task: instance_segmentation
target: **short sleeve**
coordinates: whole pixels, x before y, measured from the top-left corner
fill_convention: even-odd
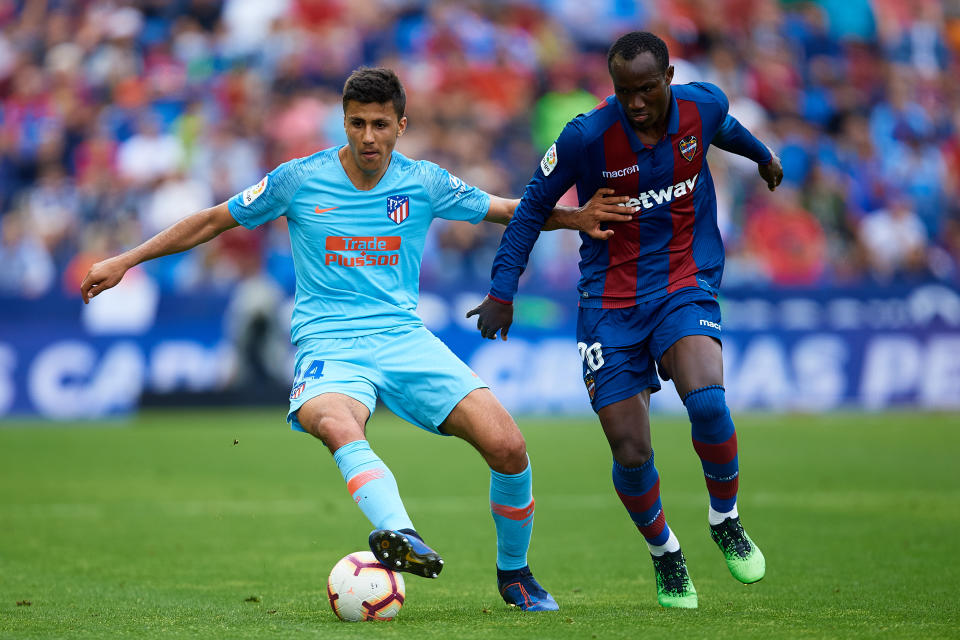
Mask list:
[[[713,97],[718,105],[722,113],[721,120],[727,115],[729,108],[729,99],[719,87],[711,83],[701,82],[690,83],[705,91]]]
[[[434,216],[449,220],[466,221],[476,224],[483,220],[488,212],[490,204],[490,196],[483,191],[466,183],[446,170],[431,162],[425,161],[417,161],[417,168],[420,173],[431,204]]]
[[[237,194],[228,200],[228,209],[235,220],[246,228],[251,229],[277,218],[285,214],[294,196],[302,183],[305,176],[303,159],[295,159],[280,165],[268,174],[258,183]]]
[[[714,84],[703,82],[689,83],[702,92],[698,101],[704,128],[704,136],[707,141],[711,140],[718,129],[722,127],[729,111],[729,100],[723,91]],[[704,101],[702,97],[708,98]]]

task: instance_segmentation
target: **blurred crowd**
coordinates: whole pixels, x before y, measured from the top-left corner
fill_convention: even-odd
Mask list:
[[[254,183],[280,162],[345,142],[339,91],[354,67],[384,65],[397,70],[407,89],[409,126],[397,149],[410,157],[435,161],[468,182],[498,195],[519,197],[543,153],[569,118],[590,108],[611,91],[605,51],[617,36],[635,28],[655,31],[668,42],[677,82],[709,80],[728,93],[731,113],[780,154],[786,171],[783,186],[770,194],[750,162],[713,149],[709,157],[718,192],[719,218],[729,257],[724,284],[819,286],[929,280],[960,283],[960,0],[513,0],[461,2],[389,0],[0,0],[0,294],[37,297],[58,289],[73,296],[90,264],[140,242],[186,214],[225,200]],[[288,291],[294,278],[283,219],[255,231],[233,230],[198,249],[143,265],[163,291],[229,290],[244,279],[266,276]],[[482,293],[502,227],[439,222],[432,230],[423,262],[424,286],[475,286]],[[577,275],[577,234],[556,232],[542,235],[527,272],[542,286],[572,287]]]

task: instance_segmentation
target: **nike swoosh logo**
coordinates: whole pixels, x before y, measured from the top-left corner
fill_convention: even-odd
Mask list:
[[[320,209],[318,205],[315,208],[315,213],[320,214],[337,209],[339,207],[334,207],[322,209]]]

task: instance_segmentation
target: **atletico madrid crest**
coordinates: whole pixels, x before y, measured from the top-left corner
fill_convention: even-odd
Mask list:
[[[387,214],[389,218],[399,225],[408,217],[410,212],[409,197],[406,195],[396,195],[387,197]]]
[[[698,145],[697,137],[691,135],[679,140],[678,147],[682,157],[688,161],[692,161],[692,160],[696,153]]]
[[[292,400],[299,398],[305,387],[306,382],[302,382],[298,385],[291,391],[290,398]]]

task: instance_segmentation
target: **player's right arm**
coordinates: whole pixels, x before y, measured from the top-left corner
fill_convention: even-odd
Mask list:
[[[182,219],[136,247],[116,256],[97,263],[92,266],[81,284],[81,293],[85,305],[93,297],[119,283],[126,272],[131,268],[143,262],[159,257],[185,251],[210,240],[226,230],[238,226],[238,223],[230,213],[226,202],[197,212]]]
[[[292,160],[278,166],[258,183],[235,195],[226,202],[190,215],[168,227],[140,245],[115,257],[94,264],[81,284],[81,292],[84,303],[104,291],[116,285],[130,268],[151,259],[188,250],[215,237],[224,231],[240,225],[252,229],[286,213],[290,203],[306,176],[309,158]]]
[[[580,171],[580,163],[584,155],[579,122],[575,120],[567,124],[559,137],[542,159],[503,235],[492,268],[492,283],[489,293],[479,306],[469,311],[467,317],[477,316],[477,327],[484,338],[495,339],[498,333],[505,341],[513,316],[512,301],[534,245],[539,235],[558,200],[575,183]]]

